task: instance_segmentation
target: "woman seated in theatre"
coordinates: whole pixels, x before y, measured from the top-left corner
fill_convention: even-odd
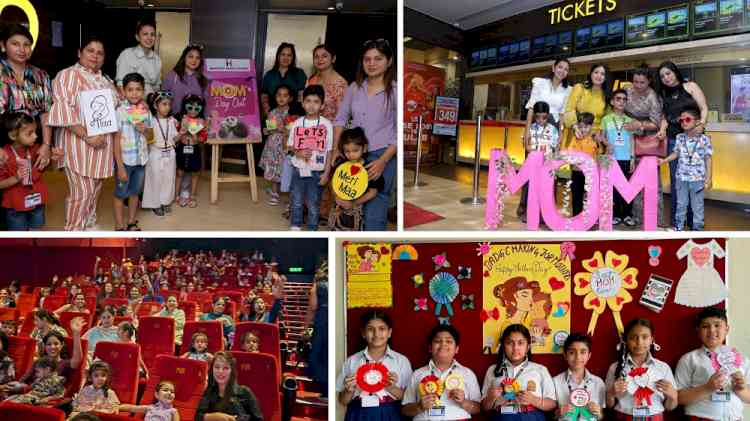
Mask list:
[[[198,406],[194,421],[263,421],[263,415],[260,409],[260,405],[252,391],[246,386],[237,384],[237,376],[235,358],[228,352],[221,351],[216,353],[209,367],[207,386]]]

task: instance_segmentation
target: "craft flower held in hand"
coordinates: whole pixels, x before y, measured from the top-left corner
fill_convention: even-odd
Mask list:
[[[582,260],[582,267],[589,272],[577,272],[574,277],[574,293],[580,296],[584,295],[584,308],[592,311],[592,316],[588,328],[588,333],[593,334],[597,323],[598,317],[609,307],[613,314],[618,331],[622,333],[624,329],[620,313],[625,303],[633,302],[633,297],[627,290],[636,288],[638,285],[637,280],[638,270],[632,267],[628,268],[629,257],[625,255],[619,255],[611,251],[606,251],[606,259],[602,257],[602,253],[598,250],[592,258]]]

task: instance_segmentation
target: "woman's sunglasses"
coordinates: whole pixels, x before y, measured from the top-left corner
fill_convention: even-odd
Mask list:
[[[679,123],[684,124],[689,124],[696,120],[691,116],[685,116],[687,117],[682,117],[678,119]]]
[[[390,49],[390,45],[388,41],[389,40],[382,38],[379,39],[373,40],[369,40],[364,42],[363,47],[367,49],[374,48],[381,48],[386,47]]]

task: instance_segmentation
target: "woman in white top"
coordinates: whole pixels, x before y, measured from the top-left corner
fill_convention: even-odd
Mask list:
[[[470,369],[459,364],[455,357],[459,350],[460,334],[452,325],[439,324],[433,328],[428,338],[429,345],[432,357],[427,366],[422,367],[414,372],[402,400],[402,413],[416,421],[431,421],[464,420],[479,412],[481,395],[476,377]]]
[[[529,331],[523,324],[510,324],[503,332],[500,339],[497,362],[488,368],[484,381],[482,391],[482,409],[490,413],[489,421],[545,421],[544,412],[553,410],[557,406],[554,384],[547,368],[531,361],[531,336]]]
[[[161,60],[158,54],[154,50],[157,36],[155,22],[149,21],[139,21],[136,27],[135,37],[139,44],[136,46],[128,48],[122,51],[116,62],[116,81],[118,88],[122,91],[122,83],[124,76],[130,73],[137,73],[144,77],[145,81],[145,96],[158,90],[161,86]]]
[[[549,106],[549,119],[551,123],[557,127],[560,133],[562,133],[562,121],[561,117],[572,89],[567,79],[569,71],[570,65],[569,61],[564,58],[559,58],[553,62],[550,74],[545,78],[532,78],[532,88],[529,99],[526,105],[527,112],[526,121],[526,126],[524,132],[523,145],[529,144],[530,138],[530,129],[534,119],[534,104],[541,101],[546,102]],[[527,183],[523,187],[521,200],[517,209],[517,215],[525,220],[527,197]]]
[[[405,356],[392,350],[388,345],[392,332],[392,321],[386,313],[378,310],[371,310],[364,314],[360,319],[362,337],[367,344],[365,349],[350,356],[346,361],[337,380],[336,388],[338,395],[339,402],[347,407],[345,421],[375,420],[386,421],[401,421],[401,399],[412,375],[411,364]],[[387,378],[380,379],[384,382],[383,388],[373,393],[364,392],[358,385],[357,376],[359,368],[369,363],[381,363],[388,371]]]

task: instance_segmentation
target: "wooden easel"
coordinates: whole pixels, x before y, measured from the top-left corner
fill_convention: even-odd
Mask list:
[[[254,154],[252,146],[254,142],[250,139],[246,138],[239,138],[237,139],[210,139],[206,142],[211,146],[211,176],[210,199],[211,204],[215,204],[218,200],[218,193],[219,183],[228,183],[249,182],[251,189],[251,198],[253,202],[258,202],[257,184],[255,170]],[[220,162],[229,162],[236,163],[237,160],[221,159],[221,148],[225,145],[243,144],[244,143],[247,157],[247,163],[249,174],[248,176],[233,176],[221,177],[219,172]]]

